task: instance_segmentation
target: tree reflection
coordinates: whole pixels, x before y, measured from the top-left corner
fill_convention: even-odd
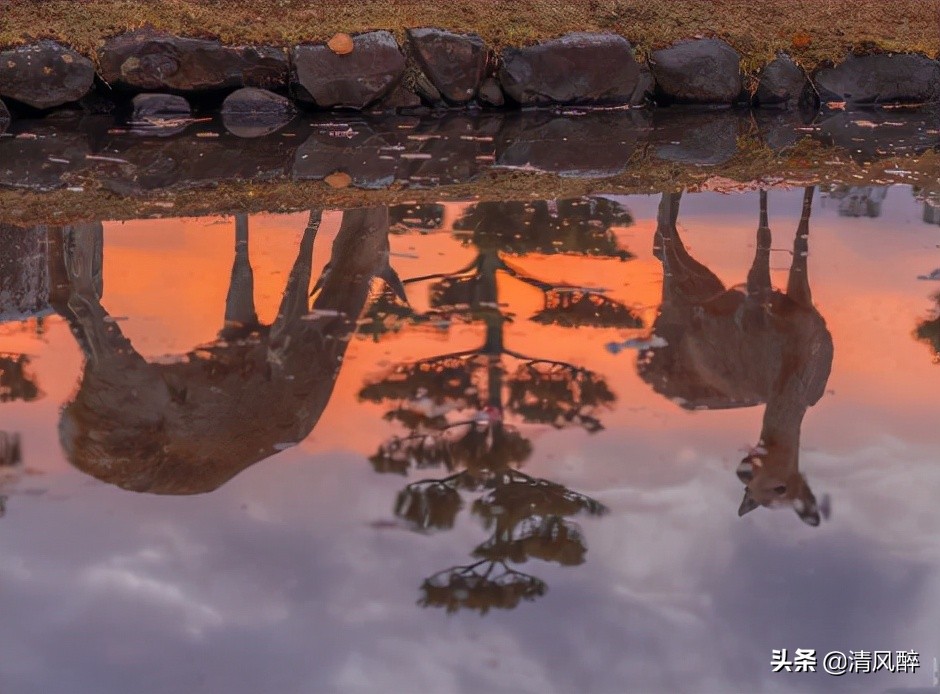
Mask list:
[[[386,417],[406,430],[384,442],[371,460],[377,472],[406,474],[411,470],[442,469],[445,475],[411,482],[398,494],[394,513],[414,529],[424,532],[452,529],[461,510],[469,508],[491,535],[471,553],[479,561],[446,569],[427,579],[422,586],[421,605],[486,612],[493,608],[510,609],[545,593],[543,581],[510,567],[533,558],[568,566],[583,563],[586,548],[583,535],[571,516],[603,514],[606,510],[599,502],[553,482],[518,471],[532,453],[532,444],[521,427],[532,424],[600,431],[602,414],[616,399],[603,377],[576,364],[524,354],[506,345],[504,328],[511,319],[499,295],[498,272],[543,291],[545,309],[530,320],[570,327],[582,325],[636,327],[643,324],[630,309],[595,290],[537,279],[507,260],[507,256],[531,253],[574,253],[627,260],[632,254],[618,246],[610,226],[630,223],[629,213],[608,200],[584,200],[528,203],[480,203],[470,207],[453,228],[477,253],[471,263],[457,270],[404,279],[403,287],[428,281],[430,310],[423,315],[407,314],[411,326],[423,320],[458,320],[483,326],[483,342],[476,348],[395,365],[360,390],[361,399],[389,406]],[[389,293],[396,295],[395,315],[406,314],[407,298],[386,287],[374,305],[389,306]]]
[[[931,347],[933,354],[933,359],[935,363],[940,363],[940,293],[933,298],[936,304],[934,311],[934,317],[921,321],[918,325],[915,331],[915,336],[918,340],[926,343]]]
[[[35,376],[30,369],[30,358],[23,354],[0,354],[0,403],[18,400],[29,402],[37,399],[41,395]]]
[[[128,490],[164,494],[191,494],[212,491],[249,466],[303,440],[313,428],[330,398],[350,337],[365,306],[372,279],[388,267],[387,209],[381,207],[346,211],[333,246],[331,259],[310,296],[312,253],[322,214],[311,211],[274,323],[264,326],[258,321],[253,301],[253,275],[248,256],[248,219],[236,217],[234,260],[219,339],[170,360],[152,364],[139,354],[101,304],[99,262],[96,267],[94,249],[100,248],[101,224],[58,229],[53,256],[59,259],[52,305],[66,319],[86,358],[79,390],[62,411],[59,435],[68,459],[77,469]]]
[[[657,239],[664,270],[662,307],[652,330],[666,345],[641,351],[638,361],[639,375],[658,392],[690,410],[745,407],[766,403],[759,443],[736,469],[745,489],[739,516],[760,507],[790,506],[808,525],[818,525],[824,513],[799,469],[800,428],[806,410],[823,396],[831,368],[834,347],[823,318],[813,306],[807,267],[809,224],[814,188],[805,188],[800,219],[796,234],[786,292],[772,288],[769,267],[771,233],[767,219],[767,194],[760,192],[760,214],[755,257],[744,287],[727,289],[717,277],[688,253],[679,236],[676,224],[681,194],[664,194],[659,208]]]

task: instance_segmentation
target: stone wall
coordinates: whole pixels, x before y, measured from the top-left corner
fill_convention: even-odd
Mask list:
[[[753,76],[742,75],[739,55],[728,43],[712,38],[689,39],[653,52],[639,62],[629,41],[617,34],[573,33],[534,45],[493,51],[477,36],[424,27],[409,30],[403,46],[387,31],[335,36],[329,42],[290,46],[225,46],[217,41],[173,36],[145,28],[106,40],[91,57],[49,40],[0,52],[0,100],[0,131],[10,122],[8,111],[30,114],[77,103],[94,112],[125,104],[142,92],[181,97],[164,102],[176,116],[188,101],[217,108],[225,94],[238,94],[226,108],[250,128],[284,117],[295,109],[419,112],[427,110],[575,105],[629,106],[687,104],[714,106],[748,105],[762,108],[791,109],[940,101],[940,61],[915,54],[849,56],[840,64],[821,67],[810,75],[783,53]],[[148,116],[160,115],[159,100],[147,99]]]

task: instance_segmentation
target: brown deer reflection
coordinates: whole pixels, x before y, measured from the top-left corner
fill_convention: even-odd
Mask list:
[[[321,215],[312,211],[275,320],[271,326],[260,325],[254,312],[252,275],[247,252],[247,219],[236,221],[236,254],[226,306],[225,325],[218,340],[188,352],[171,363],[151,363],[138,353],[100,303],[90,249],[101,226],[67,228],[60,237],[61,283],[56,288],[53,306],[68,322],[83,351],[86,360],[80,388],[61,413],[60,438],[70,462],[84,472],[128,490],[163,494],[195,494],[214,490],[247,467],[305,438],[316,424],[329,399],[351,334],[366,302],[372,278],[388,265],[387,209],[373,208],[347,211],[333,245],[331,262],[316,285],[311,308],[309,295],[313,246]]]
[[[830,372],[834,348],[824,320],[813,305],[807,269],[809,224],[814,188],[806,188],[785,292],[772,288],[769,269],[771,233],[767,222],[767,192],[760,192],[760,217],[755,256],[745,285],[728,289],[709,269],[691,257],[680,239],[676,224],[681,193],[662,195],[655,238],[665,271],[661,311],[654,325],[654,334],[666,340],[666,346],[641,352],[638,362],[639,375],[658,392],[690,410],[746,407],[766,403],[759,443],[737,466],[737,475],[746,487],[739,516],[760,507],[790,506],[809,526],[820,524],[820,507],[799,468],[800,427],[806,410],[822,397]]]

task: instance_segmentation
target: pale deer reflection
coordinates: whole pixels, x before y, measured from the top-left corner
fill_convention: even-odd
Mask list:
[[[664,268],[662,305],[653,329],[656,336],[665,340],[665,346],[641,352],[638,362],[639,375],[658,392],[690,410],[734,408],[766,404],[758,443],[737,467],[737,475],[746,488],[738,515],[763,507],[791,507],[806,524],[817,526],[824,512],[799,469],[800,428],[805,414],[824,394],[833,358],[833,341],[823,318],[813,305],[807,266],[809,224],[814,188],[805,188],[786,291],[774,290],[770,276],[771,232],[767,220],[767,192],[760,192],[760,214],[755,256],[745,284],[727,289],[716,275],[690,255],[679,236],[677,219],[681,194],[664,194],[659,208],[656,243]]]
[[[388,221],[386,208],[347,210],[333,245],[331,262],[310,296],[313,246],[322,215],[312,211],[275,320],[270,326],[259,323],[253,304],[253,279],[247,251],[248,229],[246,217],[236,219],[236,252],[225,310],[225,322],[218,340],[187,352],[170,363],[152,363],[139,354],[104,308],[92,250],[100,244],[101,225],[65,228],[59,236],[60,281],[55,288],[53,306],[67,321],[85,356],[80,388],[61,413],[60,438],[69,461],[80,470],[124,489],[161,494],[192,494],[212,491],[251,465],[303,440],[313,429],[330,398],[349,339],[366,302],[372,278],[381,274],[388,261]]]

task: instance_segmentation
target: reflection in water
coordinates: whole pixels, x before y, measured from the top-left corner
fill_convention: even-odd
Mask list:
[[[921,321],[918,325],[915,331],[915,338],[926,343],[932,348],[934,362],[940,364],[940,293],[933,298],[937,305],[934,310],[934,317]]]
[[[888,190],[888,186],[853,186],[837,185],[830,190],[829,196],[839,201],[838,210],[840,216],[849,217],[862,217],[877,218],[881,216],[882,205]]]
[[[676,224],[681,193],[664,194],[660,205],[655,241],[664,271],[662,306],[653,328],[656,336],[665,340],[665,346],[643,350],[638,358],[639,375],[658,392],[690,410],[734,408],[766,404],[759,444],[740,462],[736,473],[746,487],[739,516],[761,507],[791,506],[806,524],[818,526],[822,511],[799,468],[800,429],[806,410],[823,396],[832,365],[833,344],[824,320],[813,305],[807,269],[809,222],[814,188],[805,190],[786,292],[773,289],[770,278],[771,231],[767,219],[767,194],[762,190],[755,256],[745,285],[726,289],[717,276],[690,255],[680,239]]]
[[[128,490],[164,494],[191,494],[212,491],[249,466],[301,441],[313,429],[329,399],[352,331],[365,303],[372,276],[380,274],[388,259],[387,209],[375,208],[347,211],[333,246],[332,261],[316,285],[312,307],[308,298],[313,246],[321,215],[312,211],[274,324],[261,326],[254,311],[252,274],[247,252],[248,219],[236,219],[235,258],[225,310],[225,323],[218,340],[184,354],[171,363],[149,363],[135,349],[100,303],[100,225],[64,228],[58,236],[59,280],[53,295],[53,306],[67,321],[86,356],[80,389],[61,414],[60,439],[70,462],[80,470]]]
[[[618,246],[610,226],[633,223],[628,213],[610,200],[575,200],[531,203],[481,203],[471,206],[453,227],[478,251],[472,263],[456,271],[409,278],[383,290],[370,323],[386,325],[385,311],[397,320],[407,315],[412,324],[429,318],[483,323],[484,342],[477,348],[398,365],[359,391],[362,399],[390,405],[387,417],[407,430],[385,442],[372,460],[376,471],[406,474],[409,469],[443,468],[450,475],[419,480],[406,486],[396,501],[395,514],[420,531],[451,529],[464,503],[461,494],[479,493],[471,508],[492,535],[472,552],[479,561],[446,569],[428,578],[423,584],[421,605],[470,610],[509,609],[543,594],[547,586],[539,579],[508,566],[535,558],[564,565],[582,564],[586,548],[580,529],[567,518],[582,513],[597,515],[607,510],[598,502],[555,483],[524,474],[518,470],[532,452],[532,443],[509,419],[528,424],[548,424],[558,428],[579,426],[592,433],[603,428],[598,414],[616,399],[601,376],[574,364],[519,353],[505,345],[504,326],[509,319],[499,298],[498,272],[541,290],[545,307],[529,320],[565,326],[587,325],[637,327],[642,323],[631,310],[597,290],[544,281],[507,262],[505,256],[531,252],[594,255],[626,259],[632,254]],[[408,307],[403,286],[429,281],[430,311],[420,316]]]
[[[0,403],[18,400],[29,402],[37,399],[41,395],[35,376],[30,369],[30,358],[26,354],[0,354]]]

